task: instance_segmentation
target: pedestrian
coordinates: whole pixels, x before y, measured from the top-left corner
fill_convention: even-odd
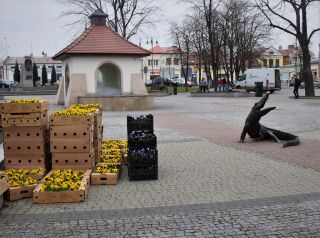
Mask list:
[[[164,83],[162,81],[159,86],[161,92],[162,92],[164,87]]]
[[[204,93],[209,92],[208,85],[208,84],[207,80],[203,79],[203,91]]]
[[[226,78],[223,78],[222,83],[222,87],[224,92],[225,91],[227,80],[226,82]]]
[[[299,88],[301,85],[301,81],[296,75],[292,76],[294,77],[294,88],[293,92],[296,99],[300,98],[299,97],[299,93],[298,92]]]
[[[218,90],[220,93],[223,85],[223,82],[221,78],[219,78],[218,81]]]
[[[202,78],[199,84],[200,93],[204,92],[203,91],[203,80],[205,79]]]

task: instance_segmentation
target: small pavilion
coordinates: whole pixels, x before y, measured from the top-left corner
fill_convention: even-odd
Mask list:
[[[53,59],[62,61],[63,79],[58,92],[58,104],[63,104],[67,106],[78,103],[98,103],[102,104],[104,110],[137,110],[150,109],[154,107],[154,98],[148,94],[144,85],[142,75],[142,58],[150,55],[150,52],[132,43],[110,28],[106,26],[106,19],[107,15],[100,10],[96,10],[89,18],[92,25],[87,29],[74,41],[55,55]]]

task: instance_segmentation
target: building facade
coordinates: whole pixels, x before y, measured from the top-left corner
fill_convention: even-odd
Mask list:
[[[4,60],[3,65],[2,73],[3,77],[1,78],[13,81],[15,65],[17,61],[21,74],[20,82],[24,82],[24,86],[32,86],[33,84],[32,71],[33,63],[36,63],[38,70],[38,74],[41,80],[42,71],[42,67],[45,66],[47,71],[49,83],[51,79],[51,74],[53,66],[55,67],[57,78],[58,80],[62,75],[62,65],[61,61],[54,60],[45,54],[40,57],[33,56],[33,55],[21,57],[13,57],[9,56]]]
[[[169,47],[160,47],[158,44],[150,49],[151,55],[147,57],[143,58],[142,67],[143,76],[144,82],[151,80],[156,77],[173,78],[177,78],[181,77],[181,66],[178,47],[173,46]]]

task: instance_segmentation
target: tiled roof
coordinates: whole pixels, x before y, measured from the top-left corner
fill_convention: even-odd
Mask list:
[[[289,49],[280,50],[280,51],[284,56],[288,56],[292,53],[296,51],[296,49],[292,48],[287,48]]]
[[[168,54],[179,53],[179,51],[178,47],[173,46],[169,47],[161,47],[158,45],[157,45],[152,48],[148,50],[154,54]]]
[[[54,56],[53,55],[53,59],[62,59],[68,55],[81,54],[93,54],[116,55],[129,55],[146,56],[150,55],[150,52],[132,43],[126,39],[122,37],[117,33],[106,26],[93,25],[89,28],[73,42]]]

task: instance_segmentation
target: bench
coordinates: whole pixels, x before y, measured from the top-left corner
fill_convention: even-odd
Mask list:
[[[167,85],[162,85],[162,86],[154,84],[155,85],[151,85],[149,92],[156,91],[161,91],[161,86],[162,88],[162,92],[166,91],[167,92],[168,92],[168,88]]]

